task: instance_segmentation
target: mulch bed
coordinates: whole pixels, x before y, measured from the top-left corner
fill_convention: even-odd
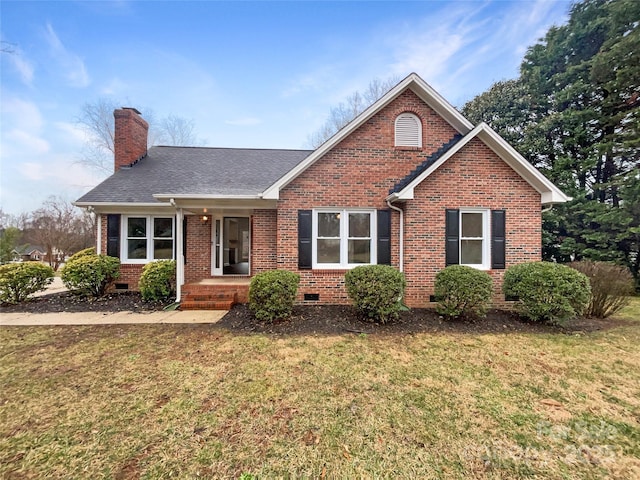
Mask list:
[[[379,334],[399,334],[436,333],[440,332],[470,334],[505,333],[563,333],[567,334],[584,333],[609,329],[629,322],[619,319],[598,319],[580,318],[573,321],[564,327],[559,327],[528,322],[520,318],[515,313],[501,310],[491,310],[485,318],[474,320],[447,320],[431,309],[412,309],[401,314],[398,320],[382,325],[373,324],[363,320],[351,306],[336,305],[296,306],[290,319],[269,323],[260,322],[255,319],[246,305],[236,305],[215,325],[239,333],[265,333],[275,335],[286,335]],[[119,312],[124,311],[145,312],[162,310],[166,305],[144,302],[139,293],[128,292],[110,294],[95,300],[91,300],[67,293],[52,294],[35,298],[21,305],[1,305],[0,314],[14,312],[45,313],[68,312]]]

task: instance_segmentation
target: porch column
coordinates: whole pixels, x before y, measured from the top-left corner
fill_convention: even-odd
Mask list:
[[[184,243],[183,232],[183,226],[184,218],[183,209],[179,208],[177,211],[176,222],[176,302],[180,302],[182,286],[184,283],[184,262],[183,247]]]

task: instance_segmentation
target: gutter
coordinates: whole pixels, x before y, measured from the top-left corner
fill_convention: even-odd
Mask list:
[[[393,210],[397,211],[400,215],[399,228],[399,271],[403,273],[403,267],[404,245],[404,213],[402,209],[391,204],[391,200],[387,199],[386,202],[389,207]]]

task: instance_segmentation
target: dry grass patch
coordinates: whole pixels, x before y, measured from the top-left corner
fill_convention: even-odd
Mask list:
[[[362,335],[273,337],[266,335],[239,335],[211,326],[173,326],[163,325],[30,328],[16,327],[0,329],[0,478],[238,478],[244,473],[263,478],[283,477],[368,478],[374,477],[429,478],[639,478],[640,472],[640,324],[636,313],[640,303],[637,299],[620,316],[628,319],[612,330],[588,334],[468,334]]]

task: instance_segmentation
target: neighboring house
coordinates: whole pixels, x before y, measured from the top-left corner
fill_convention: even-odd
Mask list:
[[[46,250],[41,247],[27,244],[22,246],[15,248],[12,252],[15,261],[44,261],[46,256]]]
[[[496,304],[505,300],[500,294],[504,269],[512,265],[541,259],[541,209],[569,200],[565,195],[484,123],[475,127],[416,74],[411,74],[315,151],[184,147],[152,147],[147,151],[147,124],[133,108],[115,110],[115,173],[76,202],[77,206],[91,208],[98,214],[98,250],[120,258],[122,264],[119,288],[136,289],[143,265],[156,259],[177,259],[178,299],[187,291],[193,301],[194,283],[216,283],[216,279],[244,279],[264,270],[285,269],[301,274],[298,301],[312,303],[345,303],[344,272],[360,264],[390,264],[405,272],[407,284],[405,302],[410,306],[427,306],[433,293],[435,274],[448,265],[460,263],[488,271],[494,279]]]

